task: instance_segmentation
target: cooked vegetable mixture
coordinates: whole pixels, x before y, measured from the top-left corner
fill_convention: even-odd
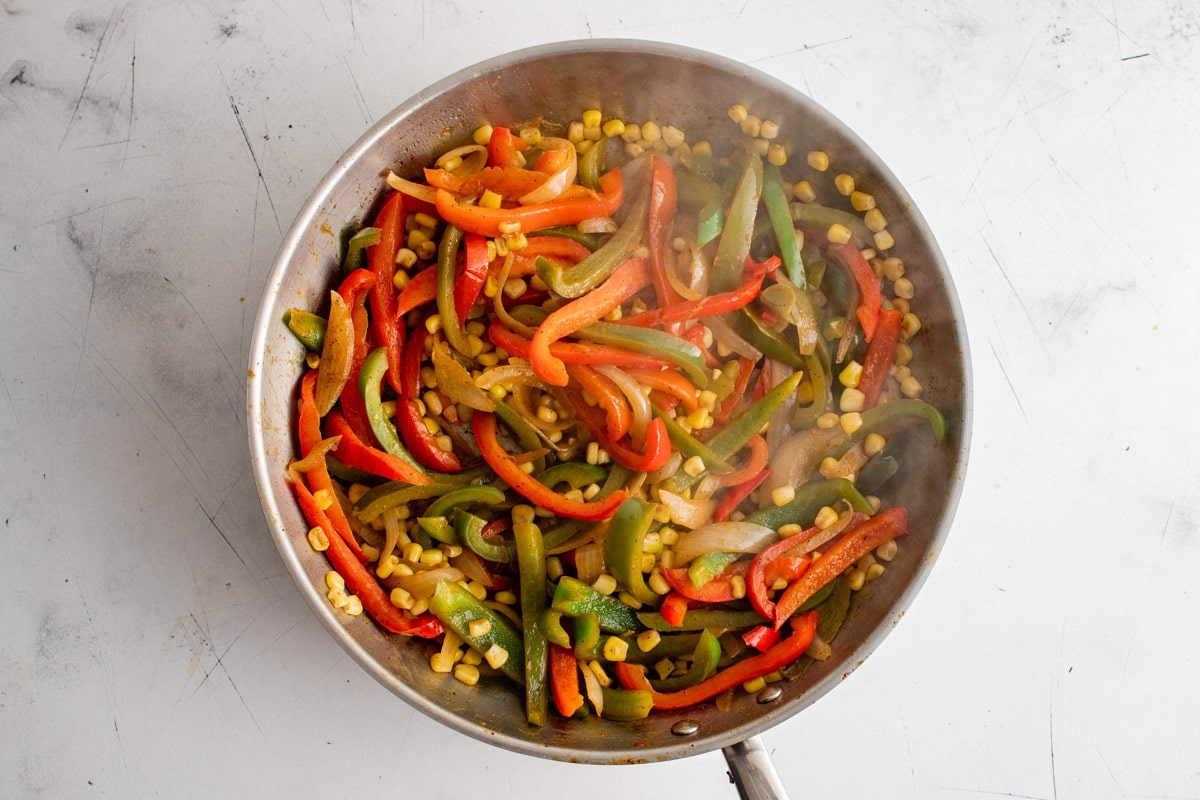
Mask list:
[[[825,660],[855,592],[884,574],[907,527],[906,508],[881,501],[908,454],[943,440],[947,423],[924,401],[909,342],[921,329],[911,282],[874,196],[817,150],[800,159],[779,142],[779,126],[736,105],[728,111],[734,125],[721,142],[691,141],[676,127],[608,118],[593,108],[564,128],[541,121],[517,128],[482,126],[469,144],[444,153],[417,182],[393,174],[372,225],[353,233],[326,310],[291,309],[283,320],[309,351],[299,393],[298,458],[289,465],[289,479],[309,525],[308,542],[329,557],[328,599],[350,616],[365,612],[388,632],[427,639],[430,669],[469,685],[490,674],[523,688],[529,724],[592,713],[621,722],[711,701],[727,708],[734,694],[793,676],[810,659]]]

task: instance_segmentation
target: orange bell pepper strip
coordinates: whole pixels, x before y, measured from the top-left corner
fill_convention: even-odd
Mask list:
[[[298,423],[298,435],[301,455],[306,456],[321,439],[320,421],[315,399],[315,387],[318,373],[316,369],[307,371],[301,381],[301,396]],[[328,508],[328,515],[337,534],[345,543],[359,561],[364,563],[368,560],[356,540],[349,523],[339,503],[335,500]],[[323,457],[318,465],[306,474],[315,491],[323,490],[333,496],[332,480]]]
[[[579,680],[577,672],[577,660],[572,650],[555,644],[549,643],[549,674],[552,698],[559,713],[566,718],[570,718],[584,703],[584,698],[579,689]]]
[[[788,553],[804,544],[810,537],[803,533],[777,541],[758,552],[752,560],[745,577],[746,589],[746,598],[754,609],[765,619],[771,622],[775,622],[775,602],[769,598],[768,592],[776,577],[783,577],[782,570],[778,567],[772,567],[777,561],[788,558]],[[789,582],[798,579],[811,562],[810,558],[804,556],[803,561],[794,565],[789,574],[794,575]]]
[[[600,319],[645,287],[651,281],[645,259],[634,257],[624,262],[606,281],[595,289],[552,312],[537,328],[531,341],[530,354],[531,367],[537,376],[548,383],[558,386],[567,386],[568,376],[564,363],[550,352],[550,345]]]
[[[358,388],[358,374],[369,349],[368,340],[370,324],[366,306],[370,291],[377,279],[375,274],[365,269],[355,269],[343,281],[338,290],[350,309],[354,327],[354,349],[350,377],[339,396],[339,403],[348,424],[363,441],[374,442],[374,436],[367,419],[365,407]]]
[[[496,438],[497,421],[494,414],[477,411],[472,416],[471,425],[481,456],[501,480],[518,493],[536,506],[540,506],[559,516],[586,521],[601,521],[611,517],[628,496],[625,490],[617,490],[598,502],[584,502],[567,499],[522,470],[520,465],[505,451]]]
[[[513,166],[511,167],[488,167],[472,176],[459,176],[445,170],[426,168],[424,172],[427,183],[434,188],[447,190],[458,197],[476,197],[486,190],[490,190],[501,196],[505,202],[515,203],[523,196],[540,187],[549,177],[543,173]]]
[[[436,300],[437,282],[437,266],[431,266],[414,275],[401,291],[396,303],[395,314],[398,319],[414,309]]]
[[[362,563],[360,563],[332,529],[332,523],[302,481],[295,481],[292,485],[302,511],[311,526],[321,528],[329,542],[328,548],[324,551],[333,568],[344,578],[347,591],[359,597],[364,610],[387,631],[425,638],[435,638],[444,631],[444,627],[438,619],[428,612],[417,617],[393,605],[388,594]]]
[[[524,160],[518,154],[526,150],[528,145],[522,138],[513,135],[511,129],[502,126],[494,127],[488,143],[488,166],[493,167],[520,167]]]
[[[775,607],[775,625],[777,629],[806,601],[827,583],[869,552],[885,542],[907,532],[907,515],[905,507],[893,507],[882,511],[846,532],[835,544],[823,552],[804,575],[785,590]]]
[[[583,342],[555,342],[550,345],[550,353],[564,364],[608,364],[625,367],[641,367],[653,369],[660,369],[672,366],[671,362],[663,358],[638,353],[621,347]],[[498,319],[492,319],[488,333],[490,341],[497,347],[518,358],[530,359],[531,341],[507,329]]]
[[[436,206],[438,214],[444,221],[465,231],[491,237],[501,236],[500,225],[507,222],[519,222],[521,232],[528,234],[548,227],[576,225],[586,219],[611,216],[619,209],[624,195],[622,179],[619,170],[611,170],[599,178],[600,193],[589,191],[564,193],[564,197],[549,201],[511,208],[492,209],[474,205],[460,205],[452,193],[439,189],[436,194]]]
[[[405,214],[402,194],[395,192],[387,199],[376,218],[375,225],[381,232],[379,242],[367,248],[368,270],[377,277],[369,293],[371,330],[377,346],[387,347],[388,363],[388,382],[398,394],[401,386],[400,370],[403,342],[403,330],[396,315],[395,258],[401,242]]]
[[[671,444],[666,425],[661,418],[655,417],[647,427],[645,448],[641,453],[626,443],[627,439],[614,440],[607,436],[606,421],[600,409],[588,405],[577,390],[567,389],[566,396],[578,418],[582,421],[598,444],[617,462],[636,472],[650,472],[661,468],[670,460]]]
[[[717,476],[722,486],[736,486],[750,480],[766,467],[769,455],[766,443],[762,436],[756,434],[748,442],[751,452],[750,458],[744,466],[732,472],[727,473]]]
[[[630,367],[624,370],[639,383],[674,396],[690,413],[698,410],[698,391],[695,387],[686,377],[672,370],[652,370],[640,368]]]
[[[326,432],[331,436],[338,435],[342,437],[338,447],[334,451],[335,455],[348,466],[358,468],[391,480],[397,480],[412,484],[428,484],[434,480],[431,476],[420,472],[401,458],[365,443],[350,426],[344,416],[336,409],[326,417]]]
[[[597,400],[599,407],[605,410],[607,435],[615,441],[629,433],[632,417],[631,409],[622,391],[606,377],[589,366],[583,365],[571,365],[567,370],[571,378],[584,390]]]
[[[624,688],[649,691],[653,699],[653,708],[660,710],[678,710],[701,703],[757,677],[764,676],[793,662],[807,650],[816,634],[817,612],[809,612],[792,620],[793,631],[788,637],[780,640],[763,652],[735,663],[698,684],[675,692],[659,692],[654,689],[646,675],[644,667],[627,662],[617,662],[613,665],[618,679]]]
[[[884,386],[894,359],[900,336],[903,316],[898,309],[885,309],[880,312],[875,338],[870,342],[864,362],[858,388],[864,394],[864,410],[875,407]]]
[[[660,605],[659,612],[667,623],[678,628],[683,625],[690,602],[687,597],[675,591],[671,591],[664,599]]]
[[[692,302],[681,301],[673,305],[652,309],[618,321],[623,324],[645,327],[656,327],[718,315],[739,309],[747,305],[759,295],[765,275],[777,268],[780,262],[776,255],[758,265],[747,258],[751,266],[747,278],[737,289]]]
[[[862,326],[866,341],[871,342],[875,333],[881,309],[881,294],[879,281],[873,269],[863,256],[860,250],[851,243],[831,243],[828,248],[831,256],[852,274],[859,290],[860,298],[856,313],[856,317]]]

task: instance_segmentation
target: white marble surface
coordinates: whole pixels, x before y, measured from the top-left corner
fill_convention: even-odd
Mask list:
[[[438,727],[364,676],[312,618],[284,571],[266,531],[250,472],[244,425],[245,363],[256,302],[283,231],[327,166],[374,120],[425,85],[473,62],[529,44],[590,36],[659,39],[713,50],[794,83],[855,128],[908,185],[944,247],[969,321],[977,403],[972,461],[955,531],[923,594],[891,637],[843,686],[763,737],[793,797],[916,798],[1200,798],[1200,505],[1196,362],[1195,186],[1200,185],[1200,8],[1186,0],[987,3],[755,2],[501,4],[493,1],[267,0],[1,0],[0,18],[0,290],[4,311],[0,372],[0,586],[0,797],[428,797],[733,798],[719,753],[651,767],[580,767],[515,756]]]

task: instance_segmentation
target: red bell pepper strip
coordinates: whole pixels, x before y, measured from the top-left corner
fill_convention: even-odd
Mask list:
[[[555,644],[549,643],[549,674],[552,697],[558,712],[565,718],[571,718],[584,702],[584,698],[579,689],[579,680],[577,670],[577,660],[572,650]]]
[[[625,371],[639,383],[673,396],[690,412],[697,410],[698,406],[698,392],[694,385],[684,376],[672,370],[653,370],[638,368],[626,368]]]
[[[852,274],[859,290],[860,300],[856,312],[856,316],[863,329],[865,340],[870,343],[873,339],[878,322],[881,309],[881,293],[878,279],[872,267],[863,256],[860,250],[851,243],[833,243],[829,245],[829,254]]]
[[[474,197],[479,195],[485,190],[490,190],[501,196],[504,201],[515,203],[522,197],[540,187],[548,178],[547,174],[513,166],[511,167],[488,167],[474,175],[460,176],[445,170],[428,168],[424,172],[427,183],[437,189],[444,189],[459,197]]]
[[[750,381],[756,361],[747,357],[739,357],[739,369],[732,392],[721,402],[714,417],[718,425],[723,426],[727,424],[743,399]]]
[[[655,417],[647,427],[645,450],[639,453],[623,440],[613,440],[607,435],[606,420],[600,409],[588,405],[578,391],[568,390],[566,395],[577,416],[584,424],[597,442],[615,461],[636,472],[651,472],[664,466],[670,458],[671,444],[666,426],[661,418]]]
[[[568,382],[568,376],[563,362],[553,356],[550,350],[551,344],[599,320],[650,283],[649,269],[644,259],[634,256],[626,261],[599,287],[555,310],[538,326],[531,342],[530,354],[531,366],[536,375],[552,385],[565,386]]]
[[[686,596],[676,591],[671,591],[664,599],[660,605],[659,612],[667,623],[676,627],[682,626],[689,606],[689,601]]]
[[[691,600],[712,603],[728,602],[737,599],[734,594],[731,581],[734,576],[746,576],[749,565],[748,561],[735,561],[701,587],[694,586],[685,567],[659,570],[671,589]]]
[[[493,129],[488,144],[488,167],[521,167],[524,160],[517,154],[526,150],[528,146],[526,142],[518,136],[514,136],[509,128],[501,126]]]
[[[436,299],[437,283],[437,266],[431,266],[415,274],[401,291],[397,301],[395,312],[397,318],[402,317],[410,311]]]
[[[708,369],[719,368],[720,362],[707,348],[704,341],[704,331],[701,325],[693,325],[684,332],[681,338],[696,346],[701,352],[704,359],[705,365]]]
[[[746,645],[762,652],[767,650],[771,647],[778,641],[780,634],[773,626],[764,624],[757,626],[746,631],[741,637]]]
[[[365,406],[357,386],[359,370],[368,352],[369,319],[366,308],[367,298],[377,279],[376,275],[364,269],[355,269],[344,279],[338,290],[350,309],[354,327],[354,351],[350,376],[340,395],[339,401],[346,419],[350,426],[363,441],[373,443],[375,439],[366,416]]]
[[[739,309],[747,305],[759,295],[765,275],[777,268],[780,262],[776,255],[759,264],[747,257],[749,272],[744,282],[735,290],[706,297],[698,301],[681,301],[669,306],[661,306],[618,321],[623,324],[645,327],[659,327],[673,323],[689,321],[722,314]]]
[[[315,386],[319,370],[310,370],[302,377],[298,430],[301,456],[306,456],[321,439],[320,421],[315,399]],[[356,540],[349,523],[339,503],[335,500],[328,510],[328,515],[338,536],[343,540],[357,559],[364,563],[368,560]],[[307,473],[308,479],[316,491],[324,490],[332,495],[333,489],[332,481],[323,457],[319,465]]]
[[[628,401],[622,392],[612,381],[589,366],[583,365],[571,365],[568,369],[569,374],[581,388],[597,400],[598,406],[604,410],[606,417],[606,429],[608,437],[613,440],[618,440],[627,434],[630,429],[632,414]]]
[[[804,575],[785,590],[775,608],[775,625],[777,629],[806,601],[823,586],[863,556],[883,543],[907,532],[907,516],[905,507],[895,507],[884,510],[847,532],[817,559]],[[749,580],[746,588],[749,594]]]
[[[343,577],[348,591],[359,597],[365,611],[387,631],[425,638],[435,638],[445,630],[439,619],[428,613],[416,616],[393,605],[388,594],[362,563],[358,561],[332,529],[332,524],[302,481],[296,481],[292,485],[302,511],[311,526],[322,528],[330,545],[324,552],[334,569]]]
[[[766,442],[761,435],[755,434],[748,442],[751,452],[750,458],[744,466],[732,472],[726,473],[718,476],[721,485],[728,486],[736,486],[754,478],[765,469],[768,462],[768,450]]]
[[[652,158],[652,164],[647,239],[651,271],[659,308],[673,307],[684,299],[675,291],[667,276],[666,253],[677,208],[678,192],[673,168],[662,158]]]
[[[617,346],[580,342],[555,342],[550,345],[550,353],[565,364],[608,364],[625,367],[631,366],[658,369],[672,366],[671,362],[663,358],[643,354]],[[530,359],[530,341],[506,328],[498,319],[493,319],[489,327],[489,339],[497,347],[503,349],[511,356]]]
[[[477,411],[472,415],[471,424],[477,445],[484,460],[501,480],[536,506],[540,506],[559,516],[588,521],[598,521],[608,519],[628,496],[626,491],[619,489],[598,502],[582,502],[568,499],[541,483],[534,477],[525,473],[509,453],[505,451],[496,438],[497,422],[494,414]]]
[[[460,205],[452,194],[444,190],[437,190],[436,205],[438,215],[448,223],[465,231],[491,237],[501,236],[500,225],[506,222],[518,222],[522,233],[531,233],[544,228],[567,225],[576,225],[586,219],[611,216],[619,209],[624,195],[622,179],[617,169],[601,175],[599,183],[602,192],[598,194],[585,189],[586,194],[572,193],[554,200],[507,209],[503,208],[495,209],[472,205]]]
[[[864,361],[862,373],[857,388],[864,394],[864,410],[872,408],[876,406],[893,362],[900,337],[903,315],[898,309],[885,309],[880,312],[878,325],[874,339],[870,343]]]
[[[719,500],[714,510],[714,521],[722,522],[727,520],[732,513],[772,472],[768,469],[763,469],[756,475],[739,485],[731,487]]]
[[[680,405],[680,401],[679,397],[665,392],[659,389],[651,389],[649,397],[652,404],[665,413],[668,413]]]
[[[787,553],[800,546],[811,537],[802,534],[782,539],[765,548],[755,555],[746,574],[746,598],[754,609],[766,620],[775,622],[775,604],[767,594],[776,577],[783,577],[781,569],[770,570],[775,574],[768,576],[769,567],[778,560],[787,557]],[[794,573],[805,568],[812,559],[805,558],[803,567],[793,567],[790,571]]]
[[[371,329],[377,346],[387,347],[388,367],[388,381],[396,393],[400,391],[400,367],[402,356],[404,330],[396,314],[396,293],[394,282],[396,254],[400,246],[404,221],[403,195],[397,191],[387,199],[376,218],[375,225],[380,231],[379,243],[367,248],[368,270],[377,277],[369,295],[371,318]]]
[[[453,452],[443,450],[425,424],[416,402],[419,391],[420,369],[425,350],[425,341],[428,335],[425,324],[416,326],[404,348],[401,375],[401,389],[396,406],[396,426],[409,453],[420,463],[427,468],[447,473],[456,473],[462,470],[461,462]]]
[[[367,444],[353,431],[342,414],[335,410],[326,417],[326,428],[329,436],[339,435],[343,438],[333,453],[348,466],[358,468],[391,480],[397,480],[412,484],[428,484],[434,480],[431,476],[417,471],[414,467],[398,457]]]
[[[676,692],[659,692],[653,689],[643,667],[627,662],[614,663],[616,676],[624,688],[649,691],[653,699],[653,708],[661,710],[676,710],[696,705],[755,678],[764,676],[793,662],[810,646],[816,633],[817,617],[816,612],[809,612],[792,620],[793,632],[785,639],[780,640],[766,651],[737,662],[700,683]]]
[[[462,271],[455,283],[454,291],[456,312],[459,320],[465,322],[472,307],[478,299],[487,277],[489,264],[485,237],[469,233],[464,236],[464,259]]]

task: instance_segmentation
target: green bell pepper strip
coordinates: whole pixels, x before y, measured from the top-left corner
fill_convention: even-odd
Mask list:
[[[548,468],[536,476],[539,481],[551,488],[560,483],[567,483],[573,489],[580,489],[593,483],[599,484],[607,478],[608,472],[602,467],[584,462],[564,462]]]
[[[678,658],[693,653],[702,632],[684,632],[682,633],[668,633],[661,635],[658,643],[648,651],[643,651],[637,646],[636,638],[632,639],[625,660],[631,663],[652,664],[664,658]]]
[[[782,187],[782,176],[778,166],[769,163],[764,166],[764,179],[762,196],[778,245],[781,259],[793,284],[802,290],[806,288],[806,277],[802,260],[800,245],[796,237],[787,198]]]
[[[724,224],[724,216],[721,189],[711,178],[690,170],[677,170],[676,177],[680,203],[685,206],[698,209],[697,246],[703,246],[714,239],[720,234]]]
[[[762,617],[752,610],[716,609],[689,609],[682,624],[678,626],[671,625],[659,612],[637,612],[636,618],[645,627],[662,632],[697,631],[706,629],[727,628],[741,629],[754,626],[762,623]]]
[[[701,176],[715,181],[718,175],[718,162],[710,155],[688,151],[680,153],[679,160],[688,170]]]
[[[395,427],[382,407],[381,383],[389,369],[387,347],[378,347],[367,356],[361,366],[358,379],[358,387],[364,402],[368,421],[375,436],[383,450],[405,461],[423,475],[428,471],[412,457],[401,442]]]
[[[668,416],[656,405],[652,404],[651,409],[653,414],[664,421],[668,436],[675,448],[686,457],[699,456],[707,468],[714,471],[724,473],[733,471],[733,467],[724,459],[719,456],[707,445],[689,433],[673,419]]]
[[[663,358],[679,366],[699,389],[707,388],[709,373],[706,369],[702,351],[695,345],[671,334],[659,330],[606,322],[595,322],[576,332],[577,337],[590,341],[619,347],[647,355]]]
[[[347,240],[346,253],[342,263],[342,275],[347,276],[361,266],[362,256],[366,248],[378,244],[381,238],[381,229],[377,227],[367,227],[358,231]]]
[[[420,530],[433,540],[447,544],[456,545],[461,543],[452,522],[445,516],[421,516],[417,520]]]
[[[502,563],[510,562],[513,558],[516,550],[515,546],[502,544],[491,541],[483,537],[482,532],[487,523],[481,518],[460,509],[455,509],[453,516],[455,531],[462,544],[485,560]]]
[[[446,341],[457,351],[465,355],[470,352],[465,331],[465,320],[459,320],[456,308],[455,292],[457,256],[464,237],[464,231],[453,224],[447,224],[437,251],[437,286],[436,303]]]
[[[617,510],[610,520],[604,541],[605,567],[623,589],[628,591],[642,603],[652,605],[657,604],[661,598],[646,584],[641,568],[641,560],[645,536],[653,520],[655,505],[630,496]]]
[[[376,486],[385,481],[380,476],[355,467],[350,467],[346,465],[331,452],[325,456],[328,469],[331,475],[348,484],[357,483],[372,487]]]
[[[804,203],[796,202],[789,205],[791,220],[796,224],[820,229],[823,234],[834,224],[841,224],[852,232],[854,244],[861,248],[873,241],[873,233],[858,215],[850,212],[813,203]]]
[[[548,713],[549,690],[548,681],[548,641],[538,624],[547,606],[545,554],[541,533],[537,525],[528,521],[512,525],[517,554],[524,647],[525,695],[527,722],[537,726],[545,725]]]
[[[566,614],[575,617],[590,613],[596,614],[601,630],[612,633],[623,633],[637,631],[639,626],[634,610],[615,597],[605,595],[573,577],[563,576],[558,582],[551,605]]]
[[[826,584],[820,589],[810,598],[798,608],[796,613],[803,613],[817,608],[833,595],[839,587],[840,578],[835,578]],[[823,635],[821,638],[826,639]]]
[[[503,491],[495,487],[487,485],[469,485],[448,492],[432,502],[426,510],[424,516],[431,517],[443,517],[448,515],[456,508],[474,504],[485,504],[495,506],[505,502],[506,496]]]
[[[509,430],[525,452],[529,452],[541,449],[544,445],[536,429],[507,403],[490,395],[493,399],[495,406],[494,412],[498,418]],[[545,467],[545,458],[541,457],[533,461],[535,473],[541,472]]]
[[[714,453],[723,458],[731,458],[747,444],[767,423],[776,411],[796,389],[803,377],[802,373],[795,373],[770,390],[744,412],[715,434],[707,443]],[[680,471],[665,482],[662,487],[677,494],[695,484],[699,479]]]
[[[743,267],[749,251],[754,229],[756,211],[760,200],[763,182],[763,162],[761,157],[754,153],[749,153],[733,196],[724,228],[719,240],[710,273],[712,292],[728,292],[736,288],[742,281]]]
[[[823,414],[831,398],[829,374],[824,362],[829,358],[827,349],[819,346],[813,355],[804,356],[805,374],[812,386],[813,396],[812,402],[806,406],[797,406],[792,419],[792,426],[798,430],[810,427],[816,424],[817,418]]]
[[[600,648],[599,644],[601,635],[601,628],[598,614],[589,612],[574,617],[573,625],[574,643],[574,652],[577,658],[587,660],[596,658]]]
[[[527,237],[531,238],[539,236],[549,236],[566,238],[575,241],[593,251],[597,250],[600,245],[600,239],[598,235],[580,231],[577,226],[561,226],[541,229],[537,231],[527,233]]]
[[[826,451],[823,457],[839,458],[855,444],[864,440],[869,434],[886,428],[890,425],[924,420],[928,422],[937,444],[941,444],[947,433],[947,421],[938,409],[924,401],[906,398],[894,400],[877,406],[862,413],[862,425],[843,443]]]
[[[604,170],[605,138],[593,143],[591,147],[578,158],[577,166],[578,178],[580,183],[590,189],[599,190],[599,176]]]
[[[722,652],[718,639],[710,630],[705,630],[700,635],[692,654],[692,664],[686,673],[659,680],[651,680],[651,684],[656,691],[665,692],[677,691],[697,684],[709,678],[716,672]]]
[[[765,324],[757,312],[744,306],[731,320],[733,329],[748,342],[768,357],[785,364],[795,369],[803,369],[805,365],[804,357],[800,354],[798,349]]]
[[[739,376],[741,365],[740,360],[732,359],[721,366],[720,370],[721,374],[712,380],[708,388],[715,393],[718,402],[722,402],[732,394]]]
[[[544,608],[539,619],[539,626],[543,635],[549,643],[566,648],[571,648],[570,637],[563,624],[564,615],[561,611],[551,608]]]
[[[805,485],[797,489],[793,500],[782,506],[773,506],[755,511],[746,517],[746,521],[778,530],[781,526],[789,523],[805,525],[809,525],[822,506],[832,506],[842,500],[848,501],[853,509],[867,515],[873,514],[873,510],[871,506],[853,484],[847,478],[835,478],[829,480]]]
[[[535,258],[535,272],[550,289],[560,297],[571,299],[579,297],[603,283],[633,252],[644,240],[648,222],[649,184],[649,169],[646,169],[646,178],[623,223],[607,242],[594,251],[592,255],[572,267],[564,268],[543,257]]]
[[[702,587],[718,575],[728,566],[742,557],[741,553],[716,551],[702,554],[694,559],[688,566],[688,577],[692,584],[698,588]]]
[[[320,353],[323,346],[327,322],[324,318],[302,309],[287,309],[282,318],[283,322],[297,339],[310,351]]]
[[[603,706],[602,718],[617,721],[633,721],[646,718],[653,709],[653,697],[650,692],[638,689],[628,689],[601,686],[601,691]]]
[[[455,581],[443,580],[438,585],[429,602],[429,611],[472,648],[482,655],[496,644],[508,653],[508,657],[500,667],[500,671],[519,684],[525,685],[525,661],[524,644],[520,633],[508,618],[484,604],[469,591]],[[471,634],[470,623],[480,619],[488,620],[490,629],[480,637]]]
[[[440,496],[459,487],[454,484],[438,482],[427,484],[415,485],[400,481],[389,481],[373,488],[361,497],[355,504],[355,511],[361,522],[369,523],[381,515],[386,509],[416,501]]]

